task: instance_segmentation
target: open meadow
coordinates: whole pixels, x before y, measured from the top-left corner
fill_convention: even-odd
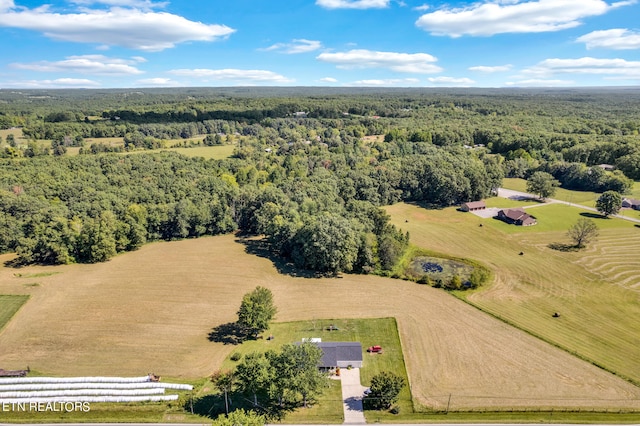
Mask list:
[[[570,242],[565,231],[585,212],[568,206],[554,205],[534,207],[527,210],[538,218],[539,224],[526,228],[509,225],[494,219],[482,219],[470,213],[457,212],[454,208],[430,210],[407,204],[397,204],[386,209],[395,224],[410,232],[412,244],[452,255],[470,258],[481,262],[492,269],[495,275],[493,282],[474,292],[459,294],[473,304],[513,324],[636,383],[640,382],[640,322],[636,320],[640,315],[640,262],[634,249],[640,242],[640,229],[632,223],[616,219],[594,219],[600,230],[600,237],[583,251],[560,251],[549,248],[552,243],[566,244]],[[551,315],[556,312],[561,315],[558,319]]]
[[[306,278],[286,266],[254,253],[253,244],[229,235],[165,243],[154,243],[101,264],[50,267],[0,268],[0,294],[23,294],[32,296],[0,334],[0,367],[25,368],[51,375],[138,375],[152,372],[162,376],[193,380],[207,376],[219,368],[235,346],[210,342],[208,336],[214,327],[234,320],[243,294],[260,285],[271,289],[278,307],[277,322],[334,318],[365,318],[396,317],[415,406],[444,409],[451,394],[451,410],[479,408],[503,409],[581,407],[616,410],[622,408],[640,409],[640,388],[484,313],[443,291],[410,282],[365,275],[344,275],[338,278]],[[599,361],[630,377],[637,373],[638,348],[630,343],[640,335],[637,322],[616,323],[622,313],[638,318],[637,292],[602,281],[595,272],[584,276],[584,265],[568,262],[573,252],[535,256],[547,250],[542,241],[528,235],[526,243],[491,227],[477,228],[477,218],[453,211],[429,211],[403,204],[388,209],[412,233],[412,240],[434,249],[473,256],[497,269],[497,284],[472,296],[473,302],[490,310],[498,310],[510,320],[525,325],[534,319],[538,327],[528,327],[588,355],[599,355]],[[559,286],[550,286],[545,277],[563,278]],[[551,318],[551,312],[558,310],[563,314],[559,321]],[[595,305],[595,300],[612,300],[609,304]],[[28,286],[36,276],[39,286]],[[516,255],[525,246],[526,257]],[[578,273],[579,283],[568,280]],[[0,261],[10,260],[11,256],[2,255]]]

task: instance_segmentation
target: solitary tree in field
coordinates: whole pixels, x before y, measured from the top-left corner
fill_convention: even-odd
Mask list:
[[[558,186],[560,185],[560,182],[547,172],[537,171],[531,175],[527,181],[526,187],[528,192],[538,195],[540,199],[544,199],[554,195]]]
[[[250,334],[256,336],[261,332],[268,329],[270,321],[273,319],[277,311],[273,301],[273,296],[270,290],[266,288],[258,286],[252,292],[245,294],[238,312],[238,324]]]
[[[576,248],[583,248],[586,244],[590,242],[598,236],[598,228],[596,224],[593,220],[585,218],[581,218],[573,226],[568,229],[567,235],[572,239],[574,243]]]
[[[618,213],[622,206],[622,196],[618,192],[614,191],[606,191],[599,197],[596,203],[596,209],[600,212],[607,217]]]

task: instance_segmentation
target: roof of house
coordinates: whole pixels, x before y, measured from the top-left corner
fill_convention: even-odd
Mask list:
[[[640,205],[640,200],[634,199],[624,198],[623,201],[625,201],[632,205]]]
[[[516,220],[520,219],[525,215],[530,216],[523,210],[525,209],[516,208],[512,208],[514,209],[505,209],[500,211],[504,214],[504,216],[515,221]]]
[[[355,362],[363,360],[361,343],[357,342],[320,342],[315,344],[324,351],[323,352],[319,367],[325,367],[327,368],[336,367],[339,361],[350,361]]]
[[[464,203],[463,206],[467,206],[469,209],[480,208],[486,208],[486,204],[485,201],[481,201],[483,200],[479,201],[475,201]]]
[[[529,224],[536,223],[536,219],[532,216],[527,213],[521,208],[514,208],[512,209],[504,209],[499,212],[507,218],[515,222],[519,221],[523,224]]]

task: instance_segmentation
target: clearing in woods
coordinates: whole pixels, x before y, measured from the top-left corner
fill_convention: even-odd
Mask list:
[[[60,273],[39,278],[40,286],[26,288],[11,268],[0,268],[0,293],[28,292],[32,297],[0,334],[0,366],[16,369],[27,364],[42,373],[60,375],[137,375],[149,372],[179,378],[202,378],[217,370],[235,347],[207,340],[213,327],[237,320],[236,313],[243,295],[259,285],[270,288],[278,308],[277,321],[294,321],[318,318],[359,318],[396,317],[415,403],[443,410],[451,393],[451,410],[474,408],[560,407],[631,408],[640,409],[640,388],[504,323],[455,298],[443,291],[405,281],[362,275],[344,275],[340,278],[306,278],[278,271],[284,269],[267,258],[247,253],[247,245],[231,235],[172,242],[154,243],[101,264],[60,266],[52,269]],[[500,284],[473,296],[476,304],[487,300],[500,307],[513,305],[516,314],[530,309],[544,329],[551,328],[575,339],[581,334],[579,308],[569,308],[549,298],[543,285],[531,283],[523,291],[500,291]],[[416,223],[412,214],[428,215],[445,227],[455,213],[431,212],[404,205],[393,208]],[[497,240],[476,248],[487,254],[499,248],[506,259],[512,246],[496,248]],[[529,292],[535,290],[538,297],[548,299],[549,306],[529,306]],[[31,265],[21,270],[24,275],[53,270]],[[562,322],[550,322],[552,310],[562,310]],[[581,297],[574,287],[567,286],[565,298]],[[497,274],[499,283],[512,276],[511,268]],[[452,245],[450,252],[469,243],[468,238]],[[537,274],[543,275],[547,266],[542,256]],[[621,344],[623,357],[635,350]],[[626,308],[610,307],[614,315]],[[422,240],[430,248],[438,241]],[[462,232],[448,235],[455,242]],[[616,354],[599,346],[600,352]],[[607,285],[609,291],[623,288]],[[8,260],[11,256],[3,255],[0,262]]]

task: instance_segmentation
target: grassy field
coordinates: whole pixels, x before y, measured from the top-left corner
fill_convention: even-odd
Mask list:
[[[588,191],[577,191],[569,190],[559,187],[552,198],[577,204],[584,205],[590,207],[595,207],[596,201],[601,194]],[[502,185],[504,188],[519,191],[526,192],[526,180],[522,179],[509,178],[505,178]],[[623,195],[631,198],[640,199],[640,182],[635,182],[630,193]]]
[[[206,159],[222,159],[230,157],[233,153],[235,146],[233,145],[221,145],[219,146],[207,146],[188,148],[169,148],[166,150],[177,152],[183,155],[191,157],[202,157]]]
[[[26,295],[0,295],[0,332],[4,327],[10,320],[13,316],[22,306],[30,297]]]
[[[13,134],[16,140],[23,138],[23,133],[22,128],[16,128],[12,129],[0,129],[0,137],[2,138],[2,142],[4,143],[6,142],[6,138],[9,134]]]
[[[557,209],[565,209],[573,215],[560,214],[557,224],[547,226],[557,231],[544,231],[545,226],[541,224],[525,229],[510,226],[491,219],[482,219],[471,214],[458,212],[453,208],[438,210],[428,210],[405,204],[398,204],[385,209],[390,213],[395,224],[410,232],[412,243],[437,251],[478,260],[493,269],[495,276],[493,284],[462,296],[475,305],[563,348],[640,384],[640,346],[632,342],[640,342],[640,322],[633,319],[640,317],[640,272],[638,257],[632,248],[640,244],[640,230],[632,224],[615,219],[600,220],[608,226],[602,226],[600,238],[585,250],[577,252],[562,252],[550,249],[549,243],[569,243],[563,228],[579,217],[580,211],[569,207],[549,205],[530,209],[542,222]],[[553,312],[560,312],[560,318],[551,317]],[[561,227],[561,217],[566,222]]]
[[[498,320],[440,290],[409,282],[381,277],[346,275],[336,278],[309,278],[264,256],[252,243],[227,236],[151,244],[103,264],[50,267],[28,266],[19,271],[23,276],[54,272],[58,274],[38,277],[39,287],[24,287],[25,278],[15,276],[16,269],[0,268],[0,294],[31,294],[31,298],[0,334],[0,364],[5,368],[20,368],[27,364],[46,375],[137,375],[150,373],[190,380],[205,377],[218,369],[235,347],[207,340],[212,328],[234,320],[243,294],[260,285],[273,290],[279,322],[321,319],[396,317],[416,409],[444,409],[451,394],[451,410],[543,407],[640,408],[640,388]],[[431,212],[407,204],[388,208],[397,222],[410,231],[414,242],[456,255],[472,254],[496,269],[497,284],[471,296],[473,302],[488,310],[504,309],[504,316],[522,325],[535,318],[533,330],[567,344],[628,376],[637,375],[638,348],[628,342],[640,334],[637,322],[615,322],[624,311],[629,319],[639,317],[636,293],[600,280],[594,272],[578,283],[568,280],[584,268],[566,260],[575,254],[548,252],[545,241],[532,240],[524,242],[490,227],[478,228],[475,216],[447,210]],[[565,298],[548,298],[548,271],[559,284],[551,287]],[[522,284],[507,278],[530,272],[533,276]],[[612,301],[598,306],[574,304],[574,296],[578,302]],[[563,314],[559,322],[550,316],[558,309]],[[527,256],[517,256],[522,244],[526,244]],[[588,285],[589,293],[576,285]],[[0,263],[12,257],[2,255]],[[536,257],[535,251],[549,255]]]

